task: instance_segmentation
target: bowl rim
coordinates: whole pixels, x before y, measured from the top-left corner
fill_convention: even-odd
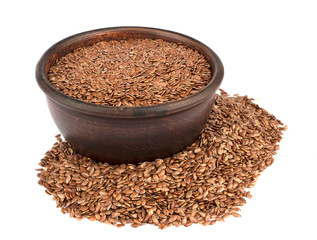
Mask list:
[[[56,43],[44,52],[37,64],[35,73],[37,82],[39,86],[46,95],[49,98],[61,106],[81,112],[86,114],[109,118],[137,118],[152,117],[172,114],[178,112],[194,107],[214,95],[221,83],[224,75],[224,70],[222,62],[215,52],[203,43],[187,35],[173,31],[158,28],[142,27],[123,26],[119,27],[102,28],[83,32],[69,36]],[[189,42],[200,49],[200,53],[205,56],[210,65],[213,65],[212,72],[212,77],[208,84],[199,91],[185,98],[160,104],[144,106],[110,106],[100,105],[83,101],[67,95],[55,88],[50,82],[46,73],[46,66],[53,55],[57,56],[56,52],[60,51],[70,45],[84,40],[93,39],[97,36],[108,34],[130,33],[149,34],[157,36],[157,39],[167,37],[176,40],[173,42],[179,42],[186,45],[187,44],[182,42]]]

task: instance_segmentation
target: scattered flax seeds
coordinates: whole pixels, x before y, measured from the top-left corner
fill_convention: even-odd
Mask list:
[[[179,43],[166,42],[160,39],[156,40],[148,39],[132,39],[118,41],[100,42],[88,47],[80,48],[59,59],[55,65],[51,67],[48,77],[52,85],[58,90],[69,96],[91,103],[109,106],[137,106],[154,105],[184,98],[197,92],[208,84],[211,78],[211,73],[210,66],[206,59],[197,51]]]
[[[239,217],[240,207],[246,203],[245,198],[251,198],[251,193],[246,189],[254,186],[261,172],[273,163],[273,156],[279,148],[277,144],[281,139],[282,131],[286,130],[286,126],[272,115],[252,102],[247,96],[237,96],[231,97],[222,90],[221,95],[217,95],[214,108],[206,125],[198,140],[181,152],[167,158],[138,164],[109,165],[105,163],[95,162],[91,159],[75,152],[70,145],[58,136],[58,141],[39,163],[43,168],[38,169],[39,184],[46,188],[46,193],[52,196],[63,213],[69,213],[70,217],[78,219],[86,218],[122,227],[126,224],[136,227],[146,224],[156,224],[161,229],[171,226],[189,226],[195,223],[206,225],[213,225],[217,220],[222,222],[230,216]]]

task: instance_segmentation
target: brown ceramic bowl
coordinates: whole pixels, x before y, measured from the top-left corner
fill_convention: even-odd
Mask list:
[[[38,62],[36,69],[36,77],[38,84],[46,95],[49,109],[58,128],[67,141],[79,152],[96,160],[112,164],[133,163],[152,160],[168,156],[181,150],[195,141],[203,128],[211,111],[216,91],[220,86],[224,72],[222,63],[216,54],[208,47],[202,43],[190,37],[174,32],[159,29],[138,27],[118,27],[94,30],[82,33],[69,37],[55,44],[46,51]],[[54,88],[48,80],[47,73],[56,60],[77,48],[88,46],[100,41],[126,39],[139,38],[162,39],[168,41],[181,43],[199,51],[210,63],[212,71],[212,78],[209,84],[200,91],[186,98],[162,104],[138,107],[123,107],[103,106],[85,102],[66,95]]]

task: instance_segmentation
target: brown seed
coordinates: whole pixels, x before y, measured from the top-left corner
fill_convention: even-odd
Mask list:
[[[131,228],[132,227],[136,228],[140,226],[140,225],[136,223],[132,223],[134,224],[131,224]]]
[[[214,225],[217,221],[216,220],[212,220],[210,223],[210,225]]]
[[[186,198],[190,198],[192,195],[192,191],[188,191],[186,194]]]
[[[55,65],[50,68],[48,77],[52,85],[58,90],[74,98],[91,103],[109,106],[139,106],[160,104],[184,98],[197,92],[208,84],[211,78],[211,70],[208,61],[197,51],[179,43],[168,42],[161,39],[130,39],[128,40],[99,42],[87,47],[75,49],[75,50],[58,59]],[[89,169],[89,175],[92,176],[93,169]]]
[[[163,230],[167,228],[169,226],[166,224],[162,224],[158,227],[162,230]]]
[[[152,216],[153,223],[156,225],[160,225],[158,218],[154,216]]]
[[[170,222],[174,222],[178,217],[177,215],[172,215],[174,216],[171,216],[169,220]]]
[[[246,97],[230,97],[223,92],[216,96],[215,105],[206,125],[200,136],[193,144],[182,151],[166,158],[135,165],[131,164],[113,165],[97,162],[76,152],[69,143],[60,139],[45,155],[39,165],[43,168],[36,173],[39,178],[38,183],[45,188],[45,192],[52,196],[62,213],[69,213],[69,216],[78,220],[85,218],[121,227],[126,224],[136,227],[149,223],[157,225],[162,229],[172,226],[190,226],[196,223],[203,225],[212,225],[217,221],[223,221],[231,215],[240,218],[239,207],[246,203],[245,198],[251,198],[251,194],[247,189],[255,184],[260,175],[269,165],[275,153],[275,146],[281,139],[283,128],[282,123],[273,116],[253,103]],[[223,151],[221,156],[217,154],[219,147]],[[228,157],[224,158],[225,153]]]
[[[222,218],[225,220],[230,217],[231,214],[227,213],[225,214],[224,214]]]
[[[81,175],[86,178],[90,177],[88,176],[90,175],[86,172],[82,172]]]
[[[185,177],[185,181],[188,185],[191,181],[191,180],[189,176],[187,176]]]
[[[61,193],[59,193],[57,194],[59,198],[64,199],[65,197],[65,195]]]
[[[147,210],[148,215],[151,216],[153,215],[153,211],[154,212],[152,208],[151,208]]]
[[[194,153],[200,153],[201,152],[201,148],[198,148],[194,150]]]
[[[66,175],[65,183],[66,181],[67,185],[70,181],[71,179],[71,176],[70,175]]]
[[[81,204],[85,202],[87,200],[84,199],[80,199],[76,202],[79,204]]]
[[[196,218],[191,216],[188,217],[189,219],[192,223],[197,223],[198,222]]]
[[[232,216],[236,217],[240,217],[242,216],[238,213],[234,212],[233,214],[232,212]]]

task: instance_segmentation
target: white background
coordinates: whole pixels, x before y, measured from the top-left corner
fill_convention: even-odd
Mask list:
[[[2,1],[0,8],[1,37],[0,52],[1,69],[0,74],[1,134],[0,201],[0,239],[105,239],[109,238],[122,239],[262,239],[317,239],[316,229],[316,173],[317,169],[316,142],[316,104],[317,56],[317,8],[312,1],[300,0],[276,1],[198,1],[135,1],[58,1]],[[289,129],[285,134],[280,145],[281,149],[276,156],[274,164],[261,175],[257,184],[251,191],[253,196],[241,210],[242,218],[230,218],[223,223],[217,223],[213,226],[172,227],[162,231],[152,226],[145,226],[135,229],[128,226],[120,229],[96,222],[74,220],[62,214],[51,199],[37,183],[36,169],[40,160],[53,144],[58,131],[53,122],[47,108],[44,95],[37,85],[34,74],[36,63],[45,50],[58,41],[73,34],[93,29],[114,26],[141,26],[161,28],[179,32],[194,37],[211,47],[222,59],[225,69],[225,76],[221,88],[232,94],[237,93],[257,98],[256,102],[287,124]]]

